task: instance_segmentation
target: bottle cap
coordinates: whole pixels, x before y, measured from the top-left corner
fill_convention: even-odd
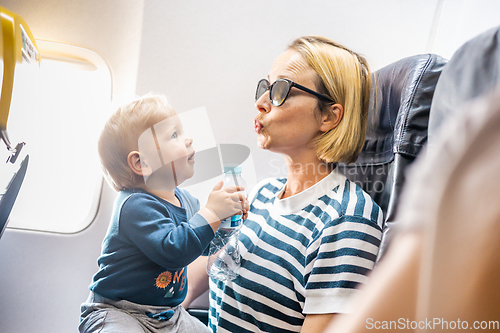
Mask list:
[[[223,170],[224,173],[240,173],[242,172],[242,168],[241,165],[236,166],[232,165],[224,165]]]

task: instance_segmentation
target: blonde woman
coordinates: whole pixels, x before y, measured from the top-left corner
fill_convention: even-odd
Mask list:
[[[381,238],[382,212],[376,203],[358,186],[336,170],[337,162],[354,162],[364,143],[371,77],[365,58],[328,39],[319,37],[303,37],[294,41],[274,63],[268,77],[258,82],[255,105],[258,113],[254,123],[259,147],[281,154],[285,160],[288,169],[286,178],[264,180],[254,188],[249,197],[251,209],[241,231],[242,262],[239,277],[227,283],[212,279],[210,283],[210,300],[209,327],[215,332],[318,332],[328,324],[334,314],[349,312],[347,304],[360,282],[366,281],[366,276],[374,266]]]

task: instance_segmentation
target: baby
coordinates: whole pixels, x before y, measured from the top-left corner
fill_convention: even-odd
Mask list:
[[[193,140],[184,133],[182,123],[163,95],[148,94],[118,109],[106,123],[99,140],[98,148],[102,166],[107,180],[119,193],[116,200],[110,224],[102,245],[102,253],[98,260],[99,268],[90,286],[90,297],[81,307],[80,332],[210,332],[199,320],[190,316],[180,304],[187,295],[187,265],[206,251],[222,219],[237,214],[246,214],[247,200],[241,196],[242,187],[222,187],[222,181],[217,184],[209,196],[205,207],[199,208],[199,202],[186,191],[178,188],[179,184],[193,176],[195,159]]]

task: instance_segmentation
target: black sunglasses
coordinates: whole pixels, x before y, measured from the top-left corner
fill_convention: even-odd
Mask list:
[[[275,106],[280,106],[284,103],[288,96],[291,88],[295,87],[303,91],[313,95],[322,100],[327,101],[331,103],[335,103],[332,99],[327,96],[318,93],[314,91],[287,79],[277,79],[274,83],[270,85],[268,79],[261,79],[258,83],[255,98],[256,102],[268,89],[270,92],[270,99],[271,103]]]

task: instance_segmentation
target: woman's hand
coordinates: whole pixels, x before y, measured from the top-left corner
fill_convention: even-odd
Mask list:
[[[244,202],[242,202],[243,210],[243,214],[242,219],[244,220],[248,218],[248,213],[250,209],[250,206],[248,201],[248,197],[246,197]]]

